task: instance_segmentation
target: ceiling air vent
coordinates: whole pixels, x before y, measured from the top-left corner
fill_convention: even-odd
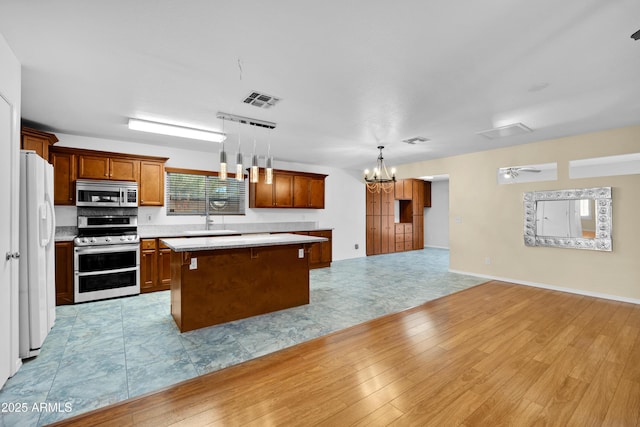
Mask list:
[[[242,101],[245,103],[261,108],[271,108],[282,99],[276,97],[255,91],[253,91]]]
[[[515,123],[479,132],[476,133],[488,139],[494,139],[511,136],[519,135],[531,132],[533,130],[521,123]]]
[[[276,127],[276,123],[262,120],[245,117],[226,113],[222,112],[218,112],[216,116],[219,119],[246,124],[258,127],[273,129]]]
[[[419,143],[423,143],[424,142],[429,141],[429,139],[424,137],[418,136],[410,138],[401,141],[408,144],[415,145]]]

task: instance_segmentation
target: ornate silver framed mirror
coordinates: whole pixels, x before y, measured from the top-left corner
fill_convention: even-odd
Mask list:
[[[540,246],[611,251],[612,247],[611,233],[612,229],[612,196],[611,187],[600,187],[594,188],[528,192],[524,193],[524,243],[528,246]]]

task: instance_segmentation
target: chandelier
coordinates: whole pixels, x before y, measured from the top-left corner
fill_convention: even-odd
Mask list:
[[[386,168],[382,154],[382,150],[385,146],[377,146],[380,152],[378,157],[376,166],[373,170],[373,174],[370,176],[370,172],[368,169],[364,171],[364,178],[368,191],[375,193],[383,192],[388,193],[393,192],[396,179],[395,176],[395,168],[391,168],[391,176]]]

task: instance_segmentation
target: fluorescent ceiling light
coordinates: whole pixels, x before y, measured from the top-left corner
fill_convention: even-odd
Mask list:
[[[147,132],[186,138],[209,141],[220,143],[226,139],[226,135],[222,133],[173,125],[130,118],[128,124],[129,129]]]
[[[531,132],[533,130],[521,123],[515,123],[479,132],[477,134],[490,139],[494,139],[511,136],[519,135]]]

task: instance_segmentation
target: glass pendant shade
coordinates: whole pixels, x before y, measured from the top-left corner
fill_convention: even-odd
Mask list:
[[[236,161],[236,180],[239,181],[243,181],[244,179],[243,162],[243,158],[242,154],[239,149],[237,154]]]
[[[258,183],[258,158],[256,154],[253,154],[252,159],[252,165],[250,169],[250,182],[253,183]]]
[[[227,178],[227,158],[226,153],[224,149],[224,145],[223,143],[222,148],[222,149],[220,153],[220,168],[219,179],[222,180],[226,180]]]
[[[273,159],[272,157],[268,157],[266,163],[265,183],[268,184],[272,184],[273,182]]]

